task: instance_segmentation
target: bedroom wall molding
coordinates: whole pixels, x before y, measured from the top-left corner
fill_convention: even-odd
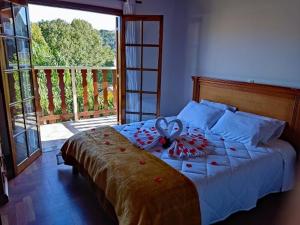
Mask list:
[[[284,133],[282,138],[290,142],[295,147],[297,151],[300,151],[300,89],[292,88],[270,85],[244,82],[211,78],[200,76],[193,76],[193,101],[200,101],[200,99],[206,99],[216,101],[233,105],[238,107],[239,110],[271,117],[286,121],[288,125]]]

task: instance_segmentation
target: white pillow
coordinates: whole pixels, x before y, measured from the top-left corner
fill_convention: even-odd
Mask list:
[[[182,110],[178,115],[177,118],[183,121],[188,122],[191,126],[201,128],[199,129],[205,130],[209,129],[221,118],[224,113],[224,110],[222,110],[204,105],[205,104],[200,104],[196,102],[192,101],[191,100]]]
[[[238,111],[235,113],[244,116],[250,117],[263,120],[267,122],[267,126],[265,128],[266,130],[263,135],[264,135],[264,139],[263,142],[266,143],[267,143],[272,140],[280,138],[285,128],[286,124],[286,122],[272,118],[266,117],[259,115],[254,114],[240,111]]]
[[[237,111],[236,110],[236,107],[234,107],[230,105],[225,104],[211,101],[203,99],[202,99],[200,103],[200,104],[204,104],[208,106],[217,108],[223,110],[229,110],[233,112]]]
[[[263,133],[267,124],[264,120],[258,119],[252,117],[248,117],[234,113],[228,110],[226,110],[225,114],[222,116],[211,130],[213,133],[221,135],[225,139],[239,142],[244,144],[247,146],[256,146],[263,141]]]

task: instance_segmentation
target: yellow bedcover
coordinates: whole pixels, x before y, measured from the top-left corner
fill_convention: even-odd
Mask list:
[[[192,182],[178,171],[174,169],[158,158],[147,152],[136,147],[114,129],[111,127],[104,127],[76,134],[66,141],[61,150],[63,157],[67,164],[75,165],[76,164],[83,168],[98,188],[104,192],[106,199],[110,202],[114,209],[120,225],[197,225],[201,224],[200,209],[197,190]]]

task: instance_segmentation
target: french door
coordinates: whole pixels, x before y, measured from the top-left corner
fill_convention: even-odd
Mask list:
[[[162,71],[162,55],[163,33],[163,16],[126,15],[122,17],[121,60],[121,102],[120,106],[121,114],[121,123],[128,123],[155,118],[160,114],[161,75]]]
[[[20,0],[6,1],[1,0],[1,15],[0,19],[1,25],[0,37],[1,63],[1,80],[3,90],[6,110],[6,114],[8,130],[15,174],[19,173],[41,154],[39,129],[37,121],[35,97],[34,92],[36,89],[33,80],[34,75],[31,58],[31,41],[28,14],[28,9],[25,1]]]

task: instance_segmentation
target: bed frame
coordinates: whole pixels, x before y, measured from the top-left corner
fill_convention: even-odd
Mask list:
[[[201,76],[193,76],[193,101],[200,101],[200,99],[205,99],[215,101],[232,105],[237,107],[239,110],[275,118],[286,121],[288,125],[285,130],[282,138],[292,144],[299,153],[300,149],[300,89],[289,88],[270,85],[242,82],[226,80],[214,79]]]

